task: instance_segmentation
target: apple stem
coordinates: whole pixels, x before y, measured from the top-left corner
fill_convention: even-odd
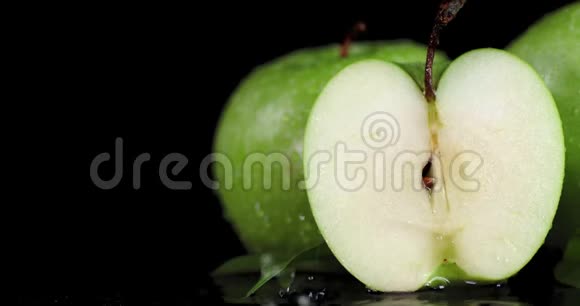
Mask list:
[[[363,22],[357,22],[353,27],[350,32],[347,33],[341,45],[340,50],[340,57],[345,58],[348,56],[351,43],[360,33],[365,32],[367,28],[365,23]]]
[[[429,39],[425,69],[425,96],[428,102],[432,102],[435,101],[435,95],[433,83],[433,73],[432,71],[435,51],[439,43],[440,32],[450,21],[454,19],[459,11],[463,6],[467,0],[443,0],[440,5]]]

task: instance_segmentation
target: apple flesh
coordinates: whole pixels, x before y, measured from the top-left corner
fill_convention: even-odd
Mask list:
[[[225,154],[231,163],[233,170],[229,175],[220,163],[214,163],[214,174],[220,184],[218,192],[226,217],[232,224],[248,251],[252,253],[278,253],[294,255],[307,248],[320,244],[323,240],[313,219],[305,190],[300,186],[303,179],[302,159],[304,130],[312,105],[328,81],[339,71],[353,62],[368,58],[396,62],[420,70],[426,54],[426,46],[408,41],[355,43],[351,45],[348,57],[339,57],[340,46],[334,45],[297,51],[256,68],[239,86],[232,95],[221,117],[215,137],[214,152]],[[249,176],[243,174],[244,163],[252,156],[257,158],[259,153],[269,156],[273,153],[282,154],[289,163],[273,163],[270,171],[265,172],[260,163],[253,167]],[[290,175],[290,182],[286,189],[283,185],[284,175]],[[438,57],[441,66],[447,62],[445,55],[441,53]],[[228,180],[232,182],[232,188],[225,188]],[[244,188],[244,181],[250,184],[249,188]],[[266,182],[271,188],[263,187]]]
[[[567,242],[580,226],[580,3],[577,2],[564,7],[548,15],[532,26],[509,46],[507,50],[523,59],[536,69],[553,95],[561,116],[566,140],[566,170],[563,190],[558,211],[555,218],[554,225],[547,239],[549,245],[563,248]]]
[[[377,60],[362,61],[345,68],[328,83],[313,107],[305,133],[304,161],[307,172],[308,195],[315,220],[330,249],[345,268],[370,288],[379,291],[413,291],[421,288],[442,265],[455,265],[471,280],[502,280],[518,272],[532,257],[543,243],[556,211],[563,181],[564,161],[564,141],[560,119],[551,94],[534,70],[516,57],[500,50],[482,49],[466,53],[451,63],[439,82],[436,101],[428,103],[420,89],[408,74],[397,65]],[[426,188],[423,172],[430,163],[426,176],[433,184]]]

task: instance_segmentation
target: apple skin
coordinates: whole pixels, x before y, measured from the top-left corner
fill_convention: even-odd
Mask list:
[[[213,173],[220,185],[217,193],[224,209],[224,217],[230,221],[243,244],[250,253],[294,254],[324,242],[312,216],[305,189],[300,187],[303,180],[302,151],[304,132],[309,113],[316,99],[328,81],[347,65],[363,59],[376,59],[395,62],[407,67],[419,80],[425,61],[426,47],[413,41],[394,41],[353,43],[347,58],[340,58],[338,44],[316,48],[299,50],[258,67],[245,78],[231,96],[219,122],[214,141],[214,152],[225,154],[231,162],[233,170],[232,188],[223,188],[226,177],[223,166],[213,163]],[[290,173],[290,188],[282,188],[283,175],[278,163],[272,165],[271,189],[263,188],[265,177],[261,166],[257,165],[251,171],[251,188],[246,190],[243,186],[243,166],[247,156],[253,153],[282,153],[289,161],[284,173]],[[435,69],[440,71],[448,61],[444,53],[437,53]]]
[[[556,102],[562,120],[566,143],[566,164],[564,185],[558,211],[551,231],[546,242],[551,246],[562,248],[580,225],[580,3],[577,2],[564,7],[546,16],[535,24],[508,46],[507,50],[523,59],[536,69],[550,90]]]

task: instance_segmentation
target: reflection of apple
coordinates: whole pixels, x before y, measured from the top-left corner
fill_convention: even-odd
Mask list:
[[[308,176],[308,196],[317,225],[331,250],[345,268],[372,289],[383,291],[413,291],[424,285],[441,266],[457,266],[468,280],[500,280],[515,274],[529,261],[544,241],[556,211],[564,174],[564,139],[559,115],[551,95],[541,79],[531,67],[516,57],[500,50],[484,49],[469,52],[452,62],[440,79],[435,102],[428,103],[418,86],[407,73],[395,64],[372,60],[361,61],[345,68],[327,84],[313,107],[305,133],[304,161]]]
[[[566,168],[564,184],[560,203],[553,227],[547,241],[550,244],[563,247],[576,229],[580,228],[580,3],[574,3],[548,15],[532,27],[508,47],[509,51],[519,56],[535,68],[543,79],[553,95],[561,115],[566,141]]]
[[[297,186],[303,178],[302,161],[302,144],[307,117],[316,98],[324,86],[336,73],[349,64],[362,59],[370,58],[407,64],[409,69],[422,68],[427,47],[411,42],[401,41],[397,42],[357,43],[351,45],[349,57],[344,58],[339,57],[339,45],[298,51],[256,69],[242,83],[232,96],[221,118],[215,140],[215,152],[225,153],[233,164],[233,185],[231,190],[223,189],[226,178],[220,165],[215,164],[214,172],[222,187],[219,192],[227,218],[231,221],[247,249],[252,252],[276,252],[295,254],[308,247],[323,241],[313,220],[305,191]],[[265,190],[263,184],[267,179],[259,165],[253,168],[251,178],[244,178],[252,185],[248,191],[243,188],[243,163],[253,153],[271,154],[275,152],[282,153],[290,160],[284,172],[291,176],[288,190],[282,190],[283,175],[276,163],[272,165],[271,190]],[[441,64],[447,61],[442,53],[439,57]]]

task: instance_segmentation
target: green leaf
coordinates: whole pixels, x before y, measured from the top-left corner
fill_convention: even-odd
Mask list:
[[[580,289],[580,230],[579,228],[568,244],[562,261],[556,266],[555,272],[555,276],[558,281],[564,284],[572,286]]]
[[[315,255],[320,253],[317,251],[320,247],[320,245],[312,248],[307,249],[292,256],[277,256],[270,254],[265,254],[261,256],[261,276],[257,283],[246,293],[245,297],[249,297],[262,287],[265,284],[273,278],[277,276],[286,269],[296,260],[300,260],[300,258],[312,258],[312,256],[317,256]]]
[[[220,266],[210,274],[214,277],[233,275],[240,274],[258,273],[261,268],[260,255],[246,255],[242,256],[236,257],[229,260]]]
[[[322,244],[306,249],[296,254],[291,255],[269,254],[246,255],[234,258],[229,260],[212,272],[213,278],[243,274],[260,273],[260,278],[247,292],[245,297],[249,297],[257,291],[273,278],[278,277],[281,287],[289,287],[293,280],[295,271],[301,271],[311,273],[347,273],[336,259],[331,254],[326,244]]]

